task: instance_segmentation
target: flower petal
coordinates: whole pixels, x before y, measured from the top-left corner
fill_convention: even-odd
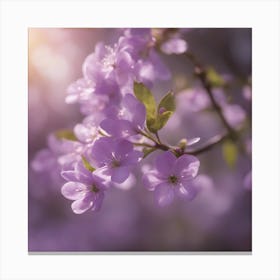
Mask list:
[[[170,175],[175,164],[177,159],[175,155],[171,152],[169,151],[162,153],[156,158],[155,165],[157,170],[167,176]]]
[[[117,137],[125,137],[136,134],[136,132],[131,122],[127,120],[111,119],[110,120],[109,118],[104,120],[100,123],[100,127],[105,131],[112,136]]]
[[[131,172],[129,176],[123,183],[117,184],[119,183],[113,183],[113,186],[119,189],[127,191],[136,186],[136,179],[135,177]]]
[[[193,200],[196,196],[198,192],[198,190],[192,183],[188,182],[188,184],[182,184],[176,188],[176,192],[179,196],[188,200]]]
[[[112,173],[111,180],[116,183],[121,183],[125,181],[129,176],[130,172],[129,168],[125,167],[117,167],[112,169]]]
[[[142,178],[143,185],[150,191],[151,191],[155,190],[156,186],[163,182],[160,178],[158,178],[157,174],[159,174],[155,171],[152,171],[145,173]]]
[[[186,180],[193,178],[197,175],[200,164],[199,160],[194,156],[188,155],[182,155],[182,156],[178,158],[174,167],[174,174]]]
[[[77,200],[72,203],[71,207],[74,213],[77,214],[81,214],[88,210],[89,209],[93,206],[94,202],[95,199],[94,194],[90,194],[88,195],[82,199]]]
[[[76,182],[77,181],[76,172],[73,170],[69,170],[67,171],[63,171],[62,170],[61,175],[65,180],[70,181]]]
[[[83,198],[87,192],[87,186],[81,183],[77,182],[67,182],[62,186],[61,191],[62,195],[66,198],[70,200],[77,200]]]
[[[135,109],[135,114],[133,115],[133,119],[132,121],[135,127],[138,128],[138,127],[143,128],[145,122],[146,116],[146,109],[144,105],[140,103],[137,105]]]
[[[114,144],[114,140],[112,138],[108,137],[103,137],[97,140],[96,140],[91,150],[91,156],[98,166],[99,167],[100,167],[107,163],[111,161],[112,157],[112,152]]]
[[[97,168],[92,174],[92,185],[96,185],[96,187],[100,190],[105,190],[111,187],[112,181],[111,183],[110,177],[102,173],[102,170],[100,173]]]
[[[91,210],[96,212],[99,211],[102,205],[104,198],[105,194],[104,196],[104,192],[101,191],[99,192],[96,194],[95,193],[95,198],[92,209]]]
[[[74,132],[76,137],[82,142],[87,143],[92,142],[95,136],[96,137],[97,135],[97,130],[95,126],[89,127],[88,127],[83,124],[77,124],[74,128]]]
[[[76,177],[78,180],[80,182],[86,185],[91,185],[92,183],[92,174],[89,170],[85,168],[84,163],[80,160],[76,163],[75,167]]]
[[[124,85],[128,82],[131,75],[131,70],[133,65],[133,61],[129,53],[125,51],[123,51],[118,54],[116,64],[117,64],[116,71],[116,78],[119,85]]]
[[[190,146],[195,144],[199,142],[200,141],[200,137],[194,137],[196,138],[188,139],[187,142],[187,146]]]
[[[165,183],[161,183],[155,188],[154,197],[155,200],[159,206],[163,207],[168,205],[173,202],[174,196],[174,190],[169,184]]]
[[[126,94],[123,99],[123,106],[127,109],[127,113],[126,114],[128,118],[127,119],[133,123],[134,128],[141,127],[143,127],[145,120],[146,114],[146,110],[144,105],[140,102],[131,94]]]
[[[133,151],[129,153],[125,159],[121,161],[121,165],[124,166],[129,166],[137,164],[141,159],[143,156],[143,152],[139,151]]]
[[[121,139],[116,143],[116,147],[114,153],[117,160],[119,160],[123,158],[128,154],[133,151],[133,144],[130,142],[124,139]]]
[[[138,61],[135,66],[134,69],[137,79],[137,81],[143,82],[146,86],[152,86],[152,80],[153,82],[156,78],[156,76],[154,66],[151,61],[147,61],[139,60]]]

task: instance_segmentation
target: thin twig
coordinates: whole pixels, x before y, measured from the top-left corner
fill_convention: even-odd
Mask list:
[[[195,68],[195,73],[200,80],[207,93],[209,97],[213,107],[224,125],[229,133],[232,139],[234,140],[238,137],[235,131],[228,122],[222,112],[222,109],[216,101],[213,94],[211,85],[208,80],[207,78],[207,74],[204,68],[197,60],[194,56],[194,55],[186,51],[185,55],[193,64]]]
[[[211,149],[217,145],[221,143],[230,137],[229,133],[224,133],[226,134],[218,135],[217,135],[209,139],[205,145],[197,149],[193,150],[185,151],[184,154],[186,154],[197,155],[207,151]]]
[[[155,132],[156,137],[159,143],[161,144],[161,142],[158,132]]]

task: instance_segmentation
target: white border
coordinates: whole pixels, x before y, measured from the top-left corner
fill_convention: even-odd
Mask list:
[[[154,1],[69,1],[1,1],[1,207],[1,248],[0,271],[1,279],[161,279],[279,279],[279,235],[279,142],[279,33],[279,1]],[[253,255],[162,255],[158,256],[152,255],[49,255],[29,256],[27,251],[27,80],[27,27],[46,27],[182,27],[253,27],[253,175]]]

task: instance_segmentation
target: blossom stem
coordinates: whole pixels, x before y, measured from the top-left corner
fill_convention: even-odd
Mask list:
[[[213,94],[212,87],[207,78],[207,73],[205,69],[193,54],[187,51],[184,54],[192,63],[194,66],[194,71],[197,77],[199,78],[209,97],[213,107],[227,130],[228,133],[220,136],[219,140],[217,135],[208,141],[210,142],[205,146],[195,151],[192,151],[193,154],[197,154],[207,150],[228,138],[236,142],[239,149],[242,154],[248,157],[245,150],[244,146],[240,143],[238,143],[239,137],[238,132],[232,128],[230,124],[228,122],[223,114],[222,109],[216,101]]]
[[[155,148],[155,145],[151,145],[147,143],[139,143],[131,142],[132,144],[136,146],[140,146],[152,148]]]
[[[226,119],[222,112],[222,110],[218,103],[217,103],[215,99],[212,91],[212,87],[207,78],[207,74],[204,68],[197,60],[193,54],[189,52],[184,52],[185,56],[192,62],[195,68],[194,71],[196,75],[200,80],[208,95],[211,101],[212,105],[222,122],[233,140],[237,140],[237,135],[236,131],[232,128]]]
[[[149,134],[144,131],[140,130],[139,133],[140,134],[144,136],[154,142],[155,145],[154,146],[150,145],[150,147],[163,150],[165,151],[169,150],[173,150],[173,148],[169,146],[162,143],[158,137],[158,140],[153,137]],[[141,144],[143,143],[138,143]],[[147,145],[149,145],[148,143]],[[145,145],[146,147],[146,144]]]
[[[158,132],[155,132],[155,135],[159,143],[161,144],[161,142]]]
[[[226,139],[230,138],[230,134],[228,133],[223,133],[225,134],[217,135],[209,139],[205,145],[197,149],[186,151],[184,151],[180,152],[180,155],[185,154],[197,155],[207,151],[226,140]],[[151,145],[146,143],[133,143],[134,145],[147,147],[161,150],[166,151],[170,150],[176,154],[178,154],[178,150],[176,148],[166,145],[162,143],[158,143],[151,137],[147,137],[149,136],[144,133],[140,133],[144,136],[148,138],[153,141],[154,141],[155,145]]]
[[[157,140],[152,137],[149,133],[142,130],[140,130],[139,133],[140,134],[144,136],[152,141],[156,144],[160,144]]]
[[[205,145],[197,149],[193,150],[185,151],[184,154],[189,154],[196,155],[200,154],[209,150],[215,146],[221,143],[230,137],[230,134],[228,133],[223,133],[225,134],[217,135],[209,139]]]
[[[212,91],[212,87],[207,78],[207,73],[205,69],[196,58],[193,54],[189,52],[185,52],[184,55],[191,61],[194,66],[194,72],[201,82],[207,93],[210,99],[211,103],[213,107],[227,131],[226,133],[220,134],[213,137],[208,140],[205,145],[197,149],[191,150],[183,150],[179,152],[180,155],[184,154],[188,154],[197,155],[207,151],[211,149],[217,145],[223,142],[227,139],[238,140],[238,136],[237,132],[233,129],[226,119],[222,112],[222,109],[216,101]],[[153,141],[156,145],[149,147],[153,147],[156,149],[160,149],[165,151],[169,150],[178,155],[178,149],[167,145],[163,144],[160,139],[158,133],[155,133],[156,139],[147,132],[141,131],[140,134],[144,136]]]

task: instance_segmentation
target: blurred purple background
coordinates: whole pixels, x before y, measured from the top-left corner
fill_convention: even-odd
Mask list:
[[[76,215],[71,211],[70,202],[61,195],[60,190],[63,180],[56,174],[37,173],[32,170],[30,163],[38,151],[46,146],[48,134],[56,129],[72,128],[74,124],[83,120],[77,105],[67,105],[64,101],[68,85],[82,76],[82,64],[86,56],[92,52],[96,43],[102,41],[111,44],[117,40],[121,31],[114,29],[29,29],[29,125],[28,129],[29,159],[29,194],[28,198],[29,212],[29,251],[251,251],[252,230],[251,191],[244,188],[244,178],[251,168],[251,161],[240,154],[235,168],[231,169],[224,163],[220,146],[198,156],[201,161],[200,173],[208,175],[204,188],[194,201],[190,202],[176,200],[172,206],[162,209],[153,204],[153,195],[141,185],[140,172],[135,172],[135,184],[128,190],[113,189],[105,198],[101,211],[95,214],[89,211],[82,215]],[[190,49],[204,65],[212,65],[218,72],[226,75],[234,81],[228,91],[234,103],[241,105],[251,119],[251,101],[245,100],[243,92],[245,83],[251,76],[251,29],[189,29],[184,36]],[[221,131],[221,125],[214,112],[207,112],[189,114],[182,112],[175,113],[160,134],[163,140],[173,145],[183,137],[189,138],[200,136],[202,142]],[[158,97],[172,88],[176,91],[195,84],[192,74],[192,65],[178,56],[164,56],[163,58],[174,74],[172,81],[156,84],[154,91]],[[151,155],[143,164],[151,162],[155,155]],[[252,134],[249,126],[247,132],[248,138]]]

